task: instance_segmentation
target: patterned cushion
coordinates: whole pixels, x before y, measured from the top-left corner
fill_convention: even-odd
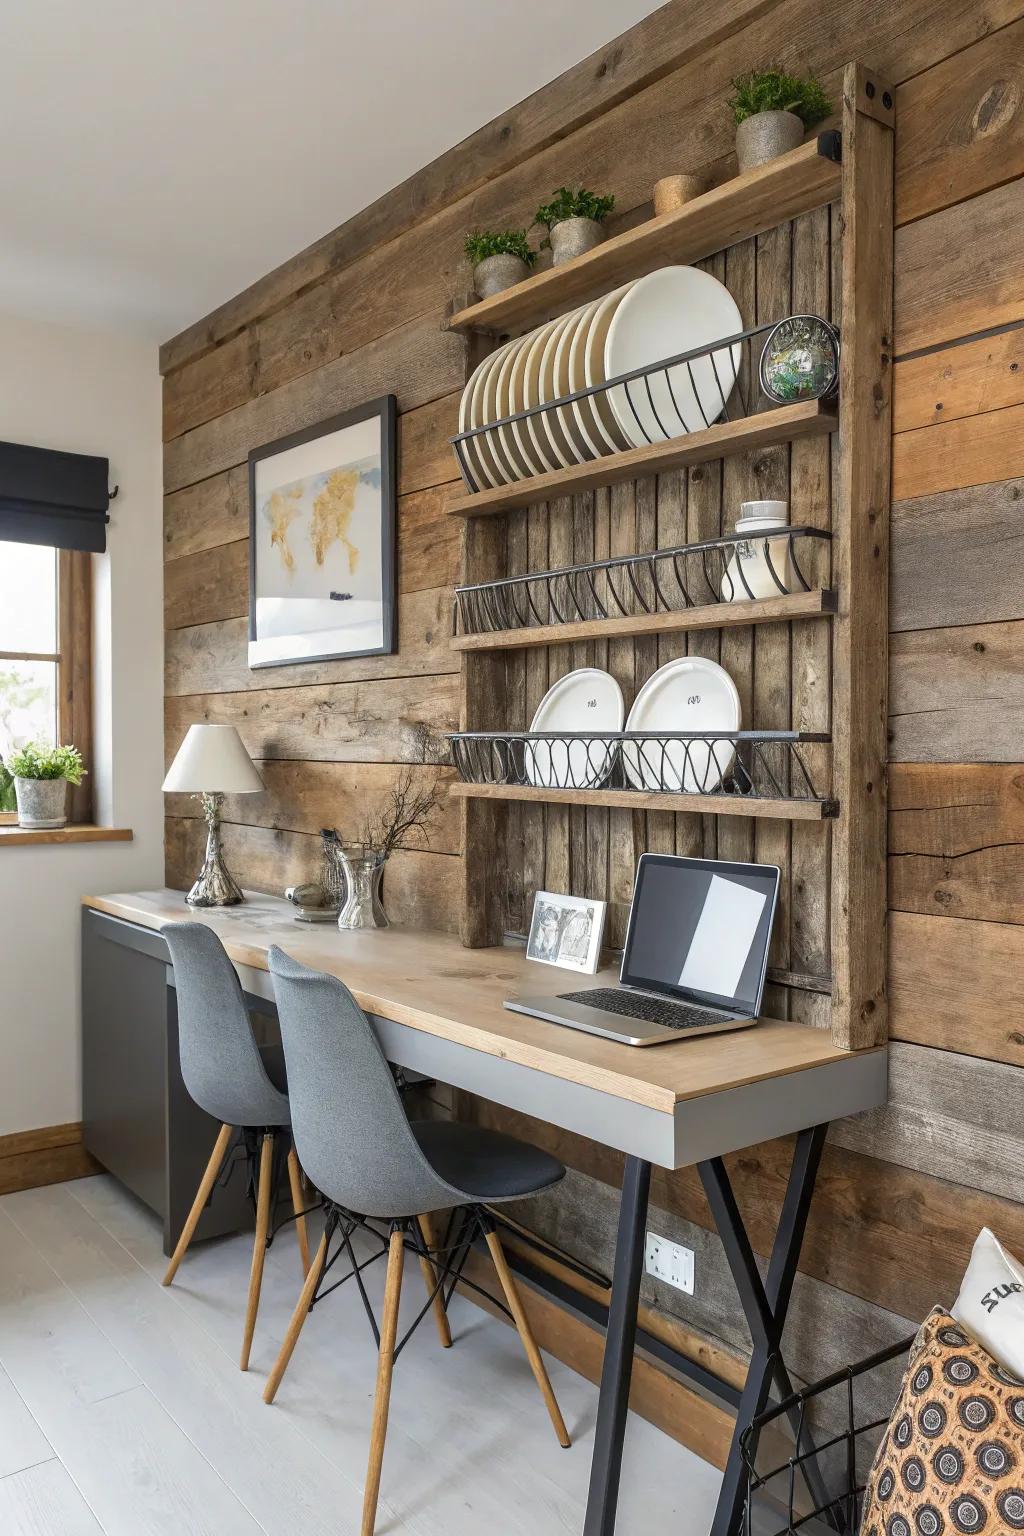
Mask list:
[[[1024,1529],[1024,1384],[998,1363],[945,1311],[936,1307],[922,1325],[913,1346],[901,1391],[875,1458],[865,1493],[861,1536],[970,1536],[979,1531],[994,1536]]]

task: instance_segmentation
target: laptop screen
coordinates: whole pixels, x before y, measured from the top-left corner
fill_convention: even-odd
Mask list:
[[[779,881],[778,867],[645,854],[639,860],[620,977],[623,984],[703,1004],[735,1010],[751,1016],[759,1011]]]

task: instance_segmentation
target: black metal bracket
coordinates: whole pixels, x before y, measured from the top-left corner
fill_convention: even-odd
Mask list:
[[[842,136],[840,131],[834,129],[821,133],[817,139],[817,147],[819,155],[835,163],[842,163]]]

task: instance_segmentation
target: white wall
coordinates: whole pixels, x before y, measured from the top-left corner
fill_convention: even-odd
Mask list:
[[[146,888],[163,884],[162,536],[160,390],[156,345],[119,335],[57,326],[0,314],[0,440],[108,456],[120,493],[111,506],[107,555],[94,557],[95,761],[93,786],[97,821],[133,829],[133,843],[0,847],[0,1135],[80,1120],[79,898],[84,894]]]

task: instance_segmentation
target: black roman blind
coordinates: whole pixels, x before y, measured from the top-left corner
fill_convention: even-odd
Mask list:
[[[105,458],[0,442],[0,540],[53,546],[66,549],[103,553],[106,547],[109,497],[109,460]]]

